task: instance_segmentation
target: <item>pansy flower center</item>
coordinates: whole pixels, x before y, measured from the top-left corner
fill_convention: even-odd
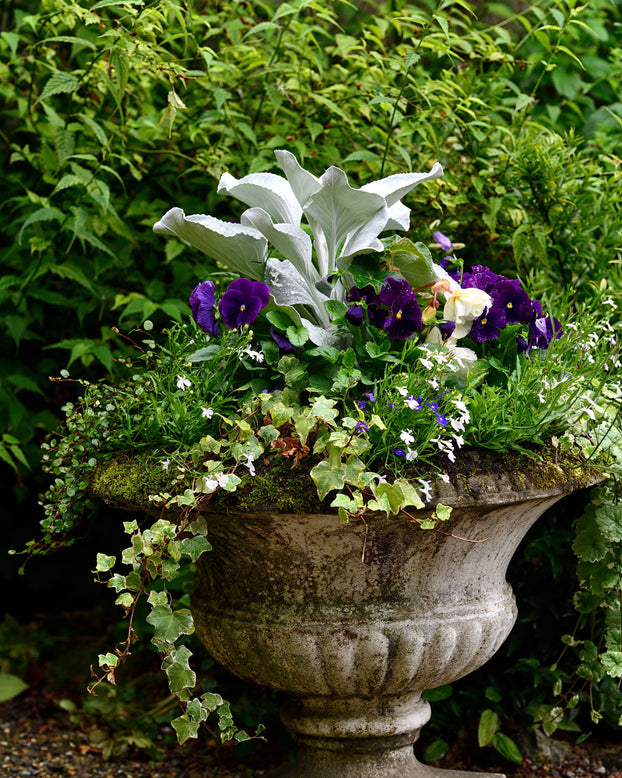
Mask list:
[[[512,302],[508,302],[506,306],[508,310],[513,308]]]
[[[401,320],[402,316],[402,310],[400,309],[396,314],[396,319]]]
[[[240,307],[240,312],[244,312],[246,308],[245,304],[242,304]]]

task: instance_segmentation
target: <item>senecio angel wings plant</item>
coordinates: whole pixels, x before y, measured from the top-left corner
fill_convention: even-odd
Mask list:
[[[604,326],[602,317],[583,317],[581,333],[557,320],[516,281],[477,264],[465,271],[452,240],[437,230],[429,246],[393,235],[409,228],[410,211],[401,201],[410,191],[443,175],[438,163],[426,173],[401,173],[355,188],[341,169],[332,166],[318,178],[303,168],[289,151],[275,152],[284,175],[256,172],[238,180],[225,172],[217,190],[248,205],[237,223],[172,208],[153,227],[158,234],[176,237],[207,254],[220,269],[210,278],[202,279],[189,295],[192,318],[165,331],[163,343],[157,344],[149,321],[131,334],[138,356],[125,360],[129,378],[118,385],[88,384],[79,403],[67,405],[65,429],[45,443],[44,463],[55,479],[44,500],[43,540],[28,547],[31,555],[69,541],[78,520],[88,512],[94,494],[125,505],[150,505],[158,520],[145,528],[132,521],[124,527],[132,540],[120,560],[131,572],[116,572],[117,558],[99,553],[96,574],[118,593],[117,601],[130,617],[127,640],[100,658],[101,678],[114,683],[116,667],[129,655],[134,638],[133,617],[140,596],[147,596],[154,636],[171,689],[181,701],[183,712],[173,722],[181,741],[193,736],[211,711],[218,710],[221,737],[245,737],[234,728],[226,703],[216,694],[193,695],[197,679],[189,664],[190,650],[180,642],[194,629],[189,608],[173,606],[167,587],[210,548],[202,509],[209,500],[224,505],[232,492],[256,491],[256,502],[293,498],[273,486],[278,475],[295,469],[310,474],[320,503],[328,504],[344,522],[364,520],[367,513],[401,514],[428,530],[448,517],[450,509],[439,505],[421,520],[416,512],[431,499],[435,480],[450,481],[450,468],[464,444],[521,450],[555,440],[559,452],[563,433],[586,423],[600,424],[606,413],[602,382],[594,383],[593,375],[615,375],[619,365],[615,335],[603,329],[590,346],[587,372],[584,335]],[[119,475],[130,468],[135,494],[118,493]],[[610,381],[608,403],[614,406],[618,390]],[[574,437],[567,447],[579,447],[587,435]]]

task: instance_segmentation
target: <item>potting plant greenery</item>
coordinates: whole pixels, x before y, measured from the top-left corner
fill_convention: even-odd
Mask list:
[[[199,693],[184,637],[194,630],[187,599],[175,602],[169,587],[188,565],[210,550],[208,512],[263,502],[290,514],[316,507],[335,514],[335,522],[372,522],[379,513],[418,523],[422,532],[441,532],[452,510],[434,498],[466,446],[542,459],[571,469],[596,465],[605,470],[619,461],[620,337],[606,316],[614,303],[603,293],[577,311],[567,301],[550,311],[547,299],[534,299],[520,279],[505,277],[478,263],[466,268],[460,258],[459,228],[450,237],[437,229],[424,244],[394,234],[410,227],[410,212],[401,200],[415,187],[427,187],[431,198],[443,170],[437,162],[424,173],[394,173],[357,189],[335,165],[317,176],[302,167],[291,151],[279,150],[275,155],[283,174],[259,171],[238,179],[224,172],[217,189],[249,206],[236,223],[171,207],[154,225],[155,233],[174,236],[206,253],[220,269],[188,291],[192,316],[157,333],[151,321],[121,336],[132,343],[131,356],[121,360],[125,378],[117,383],[83,381],[83,397],[65,407],[66,423],[44,443],[44,467],[54,480],[44,499],[43,539],[27,546],[31,556],[72,542],[79,523],[99,501],[146,510],[154,521],[124,523],[130,545],[119,555],[97,554],[96,576],[112,589],[128,621],[127,639],[99,658],[100,673],[93,683],[114,682],[116,669],[130,654],[136,637],[133,621],[138,602],[145,598],[152,609],[147,617],[170,687],[183,708],[173,725],[181,742],[195,735],[214,710],[222,738],[248,738],[234,725],[228,704],[215,692]],[[605,602],[610,617],[606,648],[586,644],[592,674],[621,675],[617,595],[621,569],[618,509],[603,491],[580,524],[575,547],[584,561],[585,606]],[[283,472],[309,480],[302,500],[284,486]],[[537,713],[550,730],[565,713],[560,710]],[[66,370],[57,381],[74,381]]]

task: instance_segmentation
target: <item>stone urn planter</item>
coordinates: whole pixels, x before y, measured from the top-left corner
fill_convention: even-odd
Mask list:
[[[334,513],[280,513],[268,504],[246,506],[246,512],[207,513],[211,551],[199,559],[200,586],[195,593],[192,608],[198,637],[221,664],[243,679],[287,693],[281,719],[291,730],[300,748],[299,762],[279,768],[272,776],[299,778],[436,778],[485,774],[442,770],[419,763],[412,747],[430,716],[430,705],[421,698],[422,691],[455,681],[483,665],[495,653],[511,631],[517,612],[513,593],[505,578],[508,563],[523,537],[538,518],[564,495],[600,480],[594,470],[566,470],[534,461],[518,471],[498,460],[494,472],[486,475],[481,456],[471,451],[461,461],[461,469],[434,499],[454,507],[451,519],[434,530],[423,530],[409,518],[378,515],[343,526]]]

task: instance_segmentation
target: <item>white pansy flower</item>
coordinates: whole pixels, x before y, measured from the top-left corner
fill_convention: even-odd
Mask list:
[[[443,311],[444,320],[455,322],[455,327],[450,340],[455,341],[464,337],[469,334],[473,321],[481,316],[486,308],[492,307],[492,298],[483,290],[476,288],[463,288],[453,281],[448,290],[444,289],[444,294],[446,301]]]

